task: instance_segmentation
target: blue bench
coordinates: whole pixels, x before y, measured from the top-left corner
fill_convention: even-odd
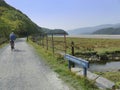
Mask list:
[[[87,68],[89,68],[89,61],[79,58],[76,57],[68,54],[67,54],[63,57],[68,60],[68,67],[71,71],[71,62],[75,63],[83,67],[84,70],[83,71],[84,76],[86,77],[87,75]]]

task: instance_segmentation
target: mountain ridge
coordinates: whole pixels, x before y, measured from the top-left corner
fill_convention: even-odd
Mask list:
[[[114,35],[120,35],[120,26],[119,28],[115,27],[117,28],[111,27],[107,28],[106,28],[98,30],[92,33],[93,34],[101,34]]]
[[[67,34],[74,35],[87,34],[94,34],[92,33],[96,34],[94,32],[98,30],[102,30],[103,29],[112,27],[113,28],[119,28],[120,27],[120,23],[116,23],[118,24],[104,24],[96,26],[90,27],[79,28],[67,31],[69,33]]]

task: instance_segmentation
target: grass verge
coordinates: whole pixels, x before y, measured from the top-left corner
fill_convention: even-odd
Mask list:
[[[6,43],[0,44],[0,48],[4,47],[7,43],[8,45],[7,41]]]
[[[62,56],[61,58],[61,56],[57,54],[54,56],[53,55],[50,51],[47,51],[43,48],[35,43],[33,43],[33,42],[29,40],[29,44],[30,44],[34,47],[38,54],[39,55],[44,59],[42,60],[46,60],[45,61],[53,70],[59,74],[59,77],[71,86],[75,88],[77,90],[99,90],[95,85],[94,87],[94,83],[90,81],[89,81],[85,78],[84,77],[80,77],[76,76],[68,70],[68,65],[67,61],[64,60]]]

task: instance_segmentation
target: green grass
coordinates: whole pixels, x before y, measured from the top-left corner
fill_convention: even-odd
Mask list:
[[[48,64],[51,68],[52,69],[59,74],[59,77],[71,86],[75,88],[77,90],[99,90],[95,85],[94,87],[94,83],[90,81],[89,82],[86,78],[82,77],[79,77],[75,75],[68,70],[68,62],[62,59],[64,58],[60,55],[58,54],[57,53],[54,57],[53,55],[50,51],[46,51],[45,49],[38,45],[34,43],[29,40],[29,43],[33,46],[40,56],[44,58],[43,60]]]
[[[0,48],[4,47],[6,44],[5,42],[4,44],[0,45]]]
[[[8,45],[8,42],[6,42],[1,44],[0,43],[0,48],[4,47],[7,43]]]
[[[67,38],[67,42],[70,43],[68,42],[74,41],[76,49],[75,47],[75,50],[78,50],[79,48],[79,51],[84,51],[88,48],[89,49],[94,49],[92,50],[99,52],[97,53],[102,53],[106,51],[109,51],[120,50],[120,40],[116,39],[94,39],[90,38],[92,39],[82,38]]]

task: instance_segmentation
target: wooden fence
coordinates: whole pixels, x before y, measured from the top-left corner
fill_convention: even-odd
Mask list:
[[[67,49],[66,48],[66,34],[62,35],[57,34],[53,35],[55,34],[38,34],[36,35],[32,35],[32,41],[35,42],[40,45],[44,48],[46,48],[46,50],[52,50],[53,54],[54,54],[54,53],[59,51],[60,52],[64,52],[65,54]],[[64,37],[64,39],[60,40],[55,39],[54,37],[57,37],[60,36]]]

